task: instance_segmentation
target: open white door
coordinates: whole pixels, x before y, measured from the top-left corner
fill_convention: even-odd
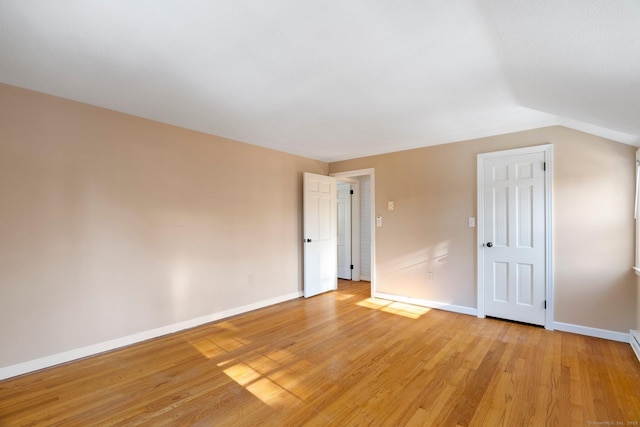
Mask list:
[[[304,297],[307,298],[325,292],[337,289],[337,180],[332,177],[308,173],[304,173],[303,177],[304,243]]]
[[[337,251],[338,273],[338,278],[352,280],[352,235],[351,224],[352,220],[351,207],[352,189],[349,183],[340,182],[337,186]]]

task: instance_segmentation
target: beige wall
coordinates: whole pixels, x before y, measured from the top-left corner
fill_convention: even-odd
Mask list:
[[[301,172],[328,173],[328,164],[215,137],[0,84],[0,367],[6,366],[301,291]]]
[[[635,325],[636,313],[635,280],[630,270],[633,260],[633,148],[563,128],[551,128],[340,162],[332,165],[191,131],[0,84],[0,368],[300,291],[301,287],[301,172],[325,173],[374,167],[376,171],[376,213],[384,216],[384,227],[376,230],[378,291],[470,307],[476,307],[475,229],[467,228],[467,217],[476,215],[476,153],[547,143],[554,144],[554,250],[556,321],[625,332]],[[386,201],[395,200],[395,211],[386,211]],[[428,270],[434,273],[433,281],[425,280]]]
[[[476,308],[476,229],[467,227],[467,217],[476,217],[476,157],[478,153],[550,143],[554,151],[553,220],[555,291],[555,321],[627,333],[634,325],[636,317],[636,300],[635,281],[631,269],[634,259],[634,224],[633,217],[635,148],[561,127],[542,129],[357,159],[330,164],[330,173],[375,167],[376,215],[383,215],[383,227],[376,230],[377,291],[386,293],[468,307]],[[395,201],[395,210],[387,211],[388,200]],[[427,280],[427,272],[433,272],[433,280]]]

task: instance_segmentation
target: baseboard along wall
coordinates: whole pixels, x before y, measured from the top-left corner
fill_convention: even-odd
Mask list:
[[[0,380],[9,378],[47,368],[64,363],[95,355],[166,335],[181,331],[226,318],[269,306],[301,297],[303,292],[297,292],[223,311],[154,329],[91,345],[9,366],[0,368]]]
[[[303,292],[297,292],[204,316],[100,343],[5,367],[0,368],[0,380],[9,378],[47,368],[64,363],[109,351],[151,339],[199,326],[208,323],[301,297]],[[559,322],[553,322],[553,330],[562,331],[627,343],[631,343],[633,349],[640,361],[640,344],[631,340],[630,334]],[[453,312],[468,315],[477,316],[477,309],[470,307],[462,306],[383,293],[376,293],[376,298],[394,301]]]
[[[626,333],[606,330],[560,322],[554,322],[551,328],[546,329],[568,332],[588,336],[628,343],[630,342],[630,335]],[[475,308],[419,299],[405,297],[383,293],[376,293],[376,298],[406,303],[464,314],[477,316],[477,309]],[[637,351],[640,352],[640,344]]]

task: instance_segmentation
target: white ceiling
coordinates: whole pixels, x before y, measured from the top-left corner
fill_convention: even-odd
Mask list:
[[[64,0],[0,0],[0,82],[6,83],[208,133],[326,161],[332,161],[560,124],[633,145],[640,145],[640,1],[636,0],[273,0]]]

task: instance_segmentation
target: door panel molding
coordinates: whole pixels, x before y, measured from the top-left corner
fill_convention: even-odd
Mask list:
[[[484,191],[485,184],[484,177],[484,162],[488,159],[537,153],[543,153],[546,170],[545,174],[544,191],[545,255],[545,269],[544,274],[546,287],[545,288],[546,301],[545,322],[545,329],[553,330],[554,320],[553,314],[554,310],[554,291],[552,253],[552,193],[553,171],[553,148],[551,143],[529,147],[477,154],[477,239],[476,243],[477,257],[477,317],[486,317],[486,310],[484,297],[485,293],[485,280],[484,251],[483,246],[485,234],[484,217],[485,208]],[[518,176],[527,177],[527,169],[518,170]]]
[[[337,289],[337,180],[332,177],[303,172],[303,234],[304,248],[303,293],[306,298],[325,292]]]

